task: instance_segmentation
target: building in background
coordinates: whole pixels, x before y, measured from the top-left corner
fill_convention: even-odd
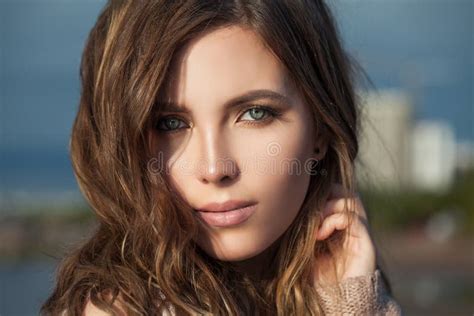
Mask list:
[[[409,145],[413,123],[413,104],[408,95],[398,90],[380,90],[380,91],[361,94],[360,98],[361,110],[361,129],[359,134],[360,146],[359,155],[356,166],[356,174],[361,184],[375,188],[398,189],[402,186],[409,185],[411,181],[410,170],[410,158]]]
[[[415,121],[414,116],[414,105],[411,97],[401,90],[381,90],[377,92],[364,93],[360,95],[361,113],[360,147],[359,155],[356,165],[356,175],[360,184],[369,188],[384,189],[418,189],[428,191],[442,191],[448,189],[452,183],[457,169],[470,164],[471,157],[465,154],[461,162],[457,156],[461,146],[457,146],[453,129],[448,123],[440,120],[427,120]],[[465,143],[462,148],[468,148]]]
[[[457,142],[456,149],[456,168],[457,172],[463,173],[474,169],[474,142],[466,141]]]
[[[411,149],[410,149],[412,161],[412,184],[417,188],[426,190],[437,191],[449,189],[454,177],[455,172],[456,154],[456,144],[454,132],[450,125],[442,121],[424,121],[416,122],[416,124],[413,128],[412,134]]]

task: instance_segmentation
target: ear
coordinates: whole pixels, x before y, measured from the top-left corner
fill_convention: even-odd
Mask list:
[[[313,158],[317,160],[322,160],[326,155],[328,149],[329,143],[329,138],[328,138],[326,133],[321,132],[317,134],[317,135],[313,145]]]

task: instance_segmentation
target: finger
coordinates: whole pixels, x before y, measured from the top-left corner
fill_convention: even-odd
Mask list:
[[[343,211],[344,205],[344,199],[333,199],[327,201],[323,210],[323,214],[325,218],[326,217],[332,214],[337,213]]]
[[[324,220],[322,224],[317,233],[317,239],[322,240],[326,239],[327,238],[336,230],[343,230],[347,228],[348,226],[348,218],[347,214],[343,213],[337,213],[329,216],[325,219]]]
[[[344,188],[342,184],[338,183],[332,183],[330,193],[328,199],[333,199],[342,198],[346,196],[347,195],[347,191]]]
[[[348,198],[353,198],[357,196],[357,192],[351,192],[340,183],[335,182],[331,184],[330,194],[329,192],[328,200],[329,199]]]
[[[327,199],[327,200],[344,199],[349,199],[360,200],[360,195],[356,192],[351,192],[345,188],[342,184],[338,183],[332,183],[330,193]]]
[[[343,198],[335,199],[327,201],[325,206],[322,212],[323,218],[335,213],[344,212],[345,203],[347,203],[348,211],[357,213],[360,216],[366,220],[367,216],[364,207],[362,203],[358,197],[355,198]]]

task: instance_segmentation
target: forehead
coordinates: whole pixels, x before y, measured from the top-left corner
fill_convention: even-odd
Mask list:
[[[258,35],[253,31],[236,26],[230,26],[215,30],[193,40],[177,54],[171,67],[171,74],[163,96],[168,100],[184,104],[190,104],[202,102],[208,104],[223,103],[229,98],[242,94],[250,90],[269,89],[287,95],[289,94],[289,81],[284,67],[280,62],[264,44]]]

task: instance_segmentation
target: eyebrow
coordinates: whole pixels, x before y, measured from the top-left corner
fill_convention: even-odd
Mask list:
[[[224,105],[224,107],[226,110],[234,108],[242,104],[248,103],[260,99],[271,99],[279,103],[287,104],[291,103],[288,97],[272,90],[264,89],[259,89],[257,90],[252,90],[228,100]],[[191,111],[183,105],[178,104],[174,102],[168,101],[158,101],[156,104],[159,111],[165,112],[186,113],[190,113]]]

